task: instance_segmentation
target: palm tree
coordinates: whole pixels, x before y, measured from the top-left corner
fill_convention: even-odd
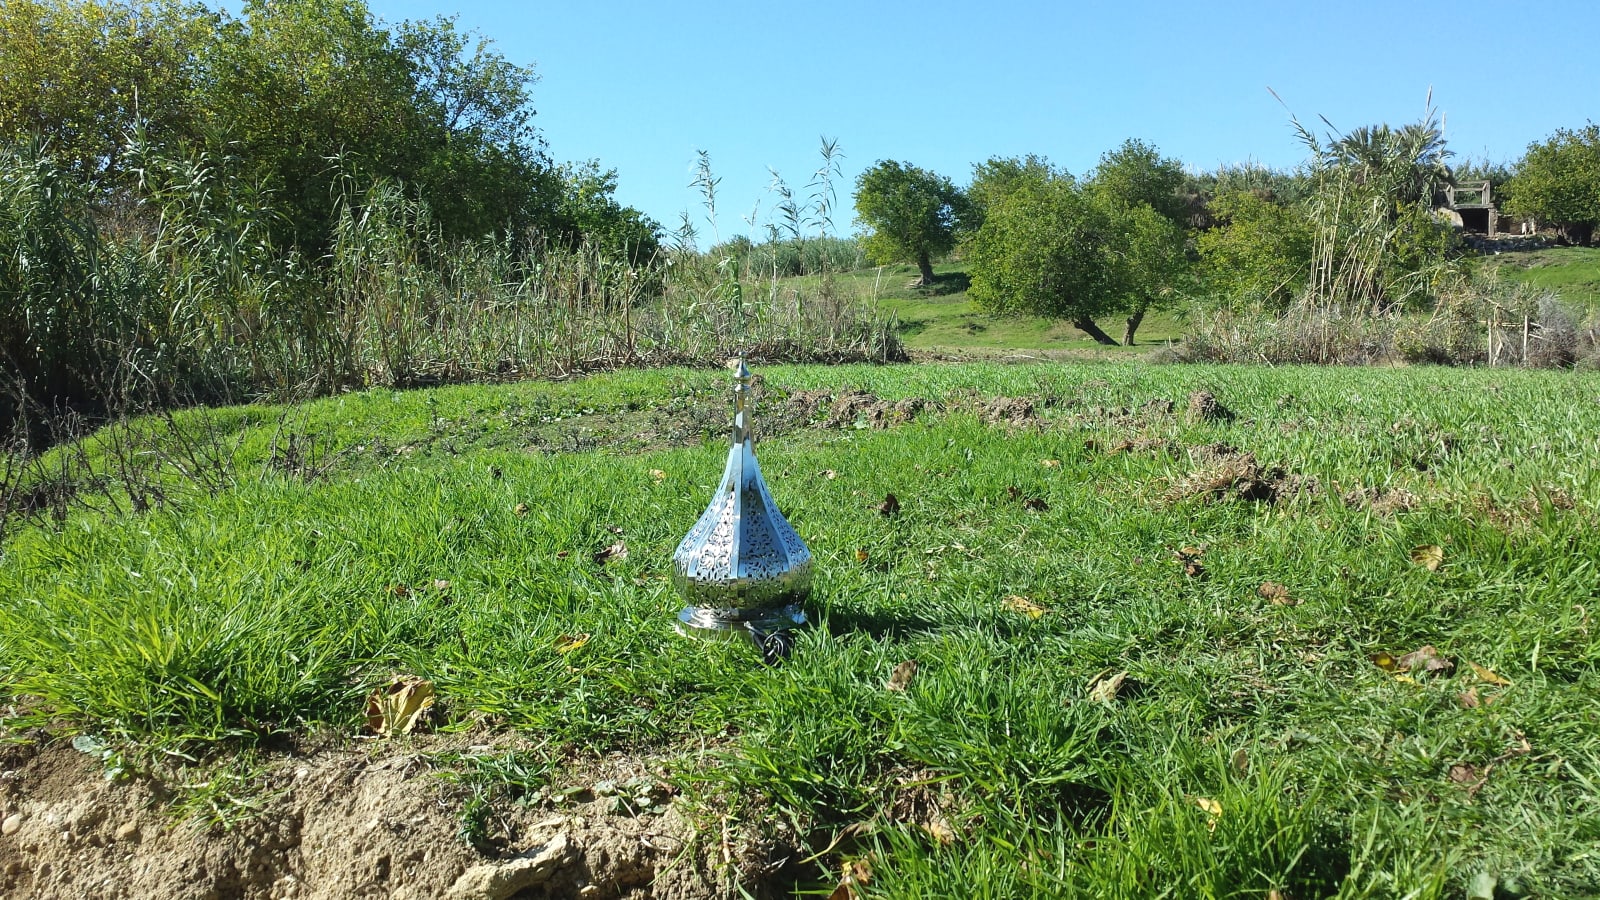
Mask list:
[[[1395,210],[1420,203],[1436,206],[1444,201],[1446,191],[1455,185],[1454,175],[1446,161],[1455,154],[1447,148],[1438,116],[1431,110],[1424,120],[1395,129],[1387,125],[1361,126],[1344,135],[1332,136],[1322,161],[1327,166],[1338,169],[1357,183],[1374,187],[1394,199]]]

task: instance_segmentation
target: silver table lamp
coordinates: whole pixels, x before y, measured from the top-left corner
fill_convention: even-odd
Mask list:
[[[800,604],[809,593],[812,579],[812,554],[781,513],[763,480],[753,446],[751,374],[740,358],[735,372],[732,441],[721,482],[707,507],[679,545],[673,556],[673,581],[689,604],[678,614],[677,631],[693,637],[749,637],[771,664],[788,655],[792,645],[791,630],[807,623]]]

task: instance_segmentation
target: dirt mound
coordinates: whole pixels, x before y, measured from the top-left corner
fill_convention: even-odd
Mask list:
[[[1195,424],[1220,421],[1231,421],[1236,417],[1235,413],[1219,402],[1213,393],[1201,390],[1189,394],[1186,414],[1189,421]]]
[[[758,886],[774,851],[725,835],[701,841],[696,823],[671,801],[643,810],[604,796],[558,807],[501,803],[490,812],[499,838],[494,855],[481,853],[463,839],[463,815],[450,786],[416,748],[375,749],[351,747],[275,757],[252,787],[253,814],[227,828],[178,822],[170,807],[172,789],[156,780],[108,781],[97,758],[55,743],[45,748],[18,744],[0,750],[0,893],[15,899],[60,897],[288,900],[365,897],[482,899],[511,897],[694,898],[727,895],[734,880]]]
[[[1367,508],[1379,515],[1392,516],[1398,513],[1411,511],[1421,505],[1421,499],[1416,494],[1403,488],[1393,488],[1365,487],[1359,484],[1342,495],[1341,499],[1346,506],[1357,508]]]
[[[871,393],[856,391],[846,391],[833,401],[825,427],[851,427],[866,426],[882,429],[910,421],[923,411],[927,404],[923,398],[911,398],[891,403]]]
[[[1242,452],[1224,442],[1190,448],[1189,454],[1194,470],[1186,477],[1175,483],[1166,495],[1169,502],[1199,497],[1212,501],[1227,499],[1273,502],[1304,493],[1314,493],[1318,490],[1315,480],[1288,473],[1281,467],[1263,467],[1251,452]]]
[[[981,406],[980,413],[985,422],[992,425],[1002,424],[1014,427],[1022,427],[1031,424],[1037,417],[1035,405],[1031,399],[1015,397],[998,397],[987,401]]]

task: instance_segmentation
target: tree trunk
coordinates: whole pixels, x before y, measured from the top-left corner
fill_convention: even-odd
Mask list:
[[[1135,333],[1142,321],[1147,309],[1147,304],[1140,304],[1126,320],[1126,326],[1123,341],[1124,346],[1133,346],[1135,342]]]
[[[1105,333],[1092,319],[1085,317],[1072,321],[1074,326],[1087,334],[1098,343],[1110,346],[1119,346],[1117,341]]]
[[[927,287],[934,285],[935,281],[935,275],[931,265],[931,261],[927,252],[921,252],[918,257],[918,264],[921,275],[921,281],[920,286]]]

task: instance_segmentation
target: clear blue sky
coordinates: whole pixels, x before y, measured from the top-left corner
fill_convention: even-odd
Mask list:
[[[767,166],[777,168],[798,191],[817,167],[819,136],[837,138],[845,157],[836,230],[849,233],[854,176],[878,159],[893,158],[930,168],[965,185],[973,164],[990,157],[1040,153],[1077,174],[1091,168],[1101,153],[1134,136],[1197,169],[1247,161],[1290,167],[1305,157],[1270,86],[1305,123],[1324,115],[1342,130],[1382,121],[1397,125],[1420,118],[1430,86],[1457,156],[1514,162],[1531,142],[1600,116],[1600,0],[1408,2],[1158,2],[1151,0],[1100,2],[881,3],[816,0],[773,7],[758,2],[640,3],[369,0],[375,14],[388,21],[458,14],[460,26],[484,33],[511,60],[536,66],[535,117],[555,160],[595,159],[619,172],[618,197],[670,228],[689,209],[706,244],[711,233],[691,179],[696,150],[706,150],[719,177],[718,221],[722,238],[749,230],[741,220],[759,200],[763,220],[772,206]]]

